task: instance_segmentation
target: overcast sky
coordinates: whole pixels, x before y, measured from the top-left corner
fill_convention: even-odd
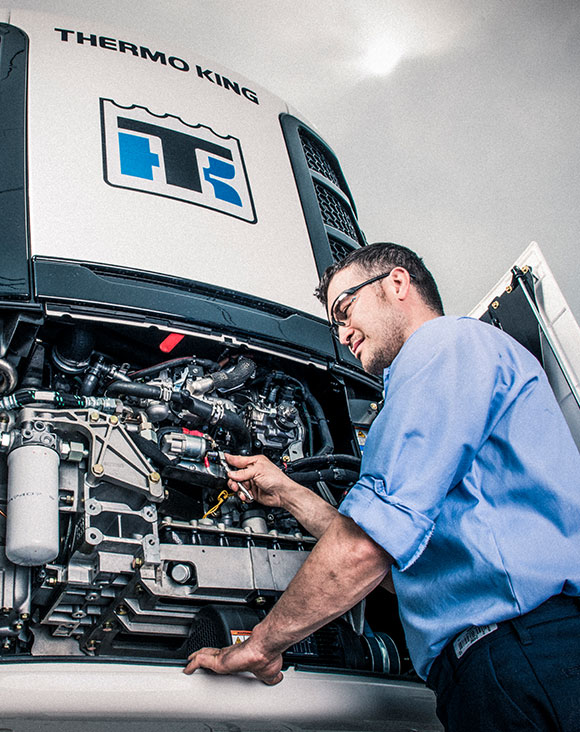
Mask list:
[[[358,206],[359,220],[369,241],[388,240],[406,244],[420,253],[437,278],[448,313],[469,313],[533,239],[540,245],[574,313],[580,321],[579,195],[580,191],[580,4],[579,0],[288,0],[49,0],[0,0],[0,6],[35,8],[103,22],[104,26],[144,32],[162,44],[186,42],[199,53],[235,69],[287,100],[313,123],[337,153]]]

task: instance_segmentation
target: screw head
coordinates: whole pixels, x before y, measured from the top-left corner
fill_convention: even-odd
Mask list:
[[[100,476],[104,473],[104,466],[101,464],[97,464],[92,465],[92,470],[93,474]]]

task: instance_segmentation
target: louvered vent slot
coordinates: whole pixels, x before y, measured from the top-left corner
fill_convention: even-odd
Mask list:
[[[317,198],[325,225],[330,226],[337,229],[351,238],[356,242],[358,239],[357,229],[352,219],[352,215],[350,210],[339,197],[335,195],[327,188],[315,180],[314,185]]]
[[[335,185],[341,189],[341,185],[339,179],[331,164],[323,147],[319,144],[302,130],[300,130],[300,137],[309,169],[320,174],[329,180]]]
[[[333,237],[329,237],[329,241],[332,257],[335,263],[340,261],[346,257],[351,252],[357,247],[353,246],[350,246],[338,240]]]

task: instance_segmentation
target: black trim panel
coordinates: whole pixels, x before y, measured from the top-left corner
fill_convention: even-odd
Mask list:
[[[38,257],[33,260],[37,297],[42,302],[70,306],[71,311],[79,311],[91,308],[107,312],[111,317],[132,318],[140,322],[153,322],[175,327],[190,326],[202,332],[237,337],[246,341],[269,346],[306,359],[311,357],[327,364],[335,359],[334,342],[326,322],[313,316],[241,293],[197,282],[116,267]]]
[[[27,156],[26,149],[26,118],[28,39],[22,30],[8,24],[0,23],[0,250],[1,254],[0,283],[0,299],[13,301],[29,298],[31,291],[28,258]]]

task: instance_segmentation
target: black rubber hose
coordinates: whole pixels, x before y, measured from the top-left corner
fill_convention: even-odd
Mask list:
[[[55,391],[44,391],[32,389],[28,390],[21,390],[8,397],[0,398],[0,409],[6,409],[21,408],[30,404],[39,403],[52,403],[58,408],[86,408],[86,402],[84,397]]]
[[[210,423],[214,409],[212,405],[204,401],[183,392],[181,392],[173,395],[172,400],[178,403],[193,414],[205,422]]]
[[[256,367],[254,362],[250,359],[244,357],[240,357],[237,363],[231,371],[219,371],[210,375],[210,377],[214,383],[215,388],[223,390],[230,390],[238,387],[242,385],[255,373]]]
[[[315,455],[325,455],[332,452],[334,448],[334,444],[323,409],[320,404],[306,387],[302,386],[306,403],[313,413],[315,420],[318,424],[318,428],[321,441],[321,447],[316,451]]]
[[[201,359],[191,356],[172,359],[164,362],[162,362],[131,373],[129,375],[132,379],[137,378],[143,378],[155,375],[165,368],[175,368],[189,364],[198,365],[209,370],[214,370],[219,368],[217,363],[213,361],[205,359]]]
[[[309,485],[320,481],[343,484],[351,484],[356,482],[359,477],[359,473],[354,471],[337,468],[329,468],[325,469],[300,472],[292,476],[293,480],[302,485]]]
[[[303,458],[292,462],[287,465],[287,472],[291,473],[335,466],[357,471],[360,470],[361,460],[354,456],[343,454],[326,454]]]
[[[94,338],[91,332],[81,327],[72,327],[67,330],[56,346],[54,350],[57,359],[62,359],[66,364],[77,365],[81,368],[87,365],[94,348]]]
[[[251,435],[247,427],[241,417],[235,413],[224,408],[223,413],[216,421],[214,413],[215,406],[190,395],[181,393],[175,396],[175,401],[179,401],[186,409],[196,416],[202,419],[206,423],[213,423],[231,433],[234,440],[233,448],[241,454],[249,454],[251,447]]]
[[[240,416],[230,411],[226,410],[222,419],[218,424],[231,433],[234,439],[234,446],[239,454],[246,455],[250,453],[252,441],[250,433],[244,422]]]
[[[157,386],[121,381],[115,381],[106,388],[105,396],[118,396],[116,395],[132,396],[138,398],[158,400],[161,399],[163,391],[161,387]]]

